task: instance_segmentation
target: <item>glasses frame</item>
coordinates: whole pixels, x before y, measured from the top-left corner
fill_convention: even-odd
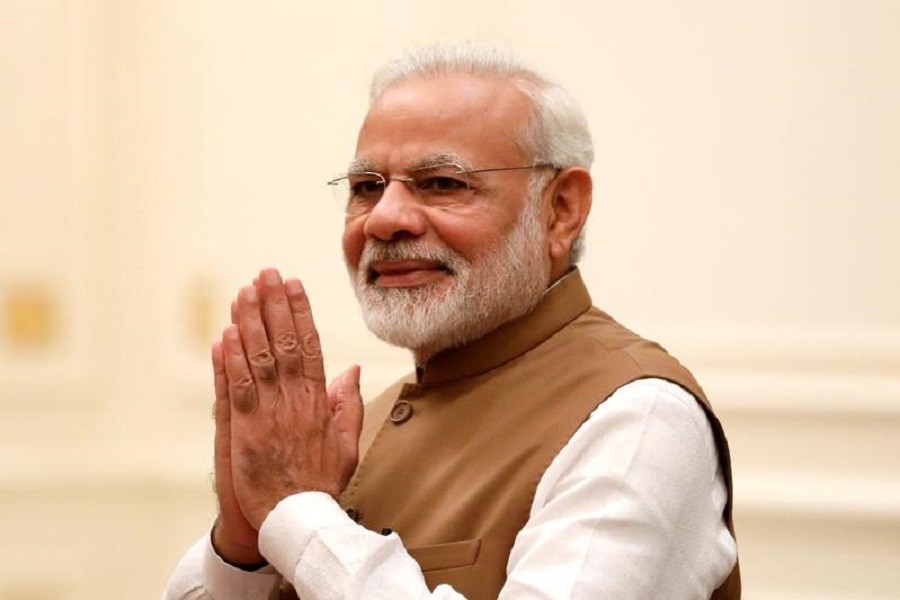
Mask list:
[[[562,169],[549,162],[540,162],[531,165],[504,167],[496,167],[476,169],[466,169],[459,164],[449,163],[425,166],[410,170],[409,174],[418,171],[432,170],[451,167],[457,170],[453,174],[465,176],[466,190],[471,191],[471,185],[468,176],[472,174],[507,171],[526,170],[549,168],[560,170]],[[381,180],[383,194],[390,182],[395,180],[407,184],[416,182],[416,177],[394,175],[389,177],[376,171],[354,171],[341,174],[326,183],[335,191],[343,182],[348,181],[351,176],[360,176],[364,175],[375,176]],[[336,198],[340,204],[345,201]],[[344,211],[350,213],[344,206]]]

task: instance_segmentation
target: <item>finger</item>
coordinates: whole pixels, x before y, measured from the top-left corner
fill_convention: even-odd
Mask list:
[[[297,279],[288,279],[284,284],[301,350],[303,375],[317,388],[324,392],[325,377],[320,340],[313,319],[309,301],[301,282]]]
[[[258,405],[257,389],[250,371],[243,349],[238,326],[232,324],[224,332],[222,345],[224,360],[225,372],[227,379],[227,391],[230,402],[230,406],[237,414],[248,414],[254,412]],[[229,413],[230,418],[234,413]]]
[[[233,300],[231,304],[230,312],[231,316],[231,323],[237,325],[239,321],[238,316],[238,307],[237,300]]]
[[[328,395],[336,428],[341,435],[346,447],[355,454],[358,450],[358,445],[364,414],[364,406],[360,392],[360,369],[359,365],[354,365],[333,379],[328,389]]]
[[[211,353],[214,376],[215,403],[214,408],[215,429],[214,440],[214,462],[217,496],[221,490],[227,475],[230,471],[230,402],[228,394],[228,383],[225,368],[224,357],[221,340],[213,344]]]
[[[252,286],[246,286],[240,290],[238,298],[238,312],[240,335],[251,371],[261,394],[271,393],[275,387],[277,374],[274,357],[271,351],[261,316],[258,290]]]
[[[359,366],[354,366],[349,369],[334,379],[329,387],[329,399],[332,405],[332,424],[336,433],[347,467],[343,474],[345,484],[356,469],[359,459],[359,442],[362,425],[364,408],[359,390]]]
[[[299,341],[289,303],[281,277],[276,269],[266,269],[259,274],[262,285],[263,309],[262,314],[269,342],[274,352],[277,370],[279,374],[288,378],[299,376],[302,372],[302,360]]]
[[[211,353],[214,378],[214,390],[215,396],[214,413],[215,421],[217,426],[221,423],[227,424],[230,417],[230,410],[228,392],[228,382],[225,370],[225,366],[222,342],[223,341],[219,340],[213,343]]]

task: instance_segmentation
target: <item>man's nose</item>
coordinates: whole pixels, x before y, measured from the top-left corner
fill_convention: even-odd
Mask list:
[[[405,182],[397,179],[392,179],[387,181],[383,194],[367,217],[364,226],[364,232],[367,237],[372,237],[384,241],[391,241],[406,237],[419,237],[427,231],[427,219],[423,212],[423,207],[419,200]]]

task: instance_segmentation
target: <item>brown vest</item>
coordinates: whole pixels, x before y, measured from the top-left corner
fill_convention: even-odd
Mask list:
[[[529,315],[503,326],[468,346],[438,354],[421,369],[417,380],[411,377],[395,384],[368,406],[362,442],[365,454],[342,499],[343,507],[363,525],[377,532],[387,529],[397,532],[422,569],[430,589],[446,582],[470,600],[495,599],[506,579],[506,567],[515,536],[527,521],[538,482],[549,464],[594,409],[620,387],[641,378],[656,377],[674,382],[694,395],[710,419],[728,492],[723,518],[732,532],[732,481],[728,448],[721,426],[692,375],[657,344],[643,340],[594,307],[577,270],[555,285]],[[738,566],[712,597],[716,600],[740,598]]]

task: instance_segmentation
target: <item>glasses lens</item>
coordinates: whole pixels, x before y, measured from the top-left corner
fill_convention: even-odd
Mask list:
[[[442,201],[456,201],[468,194],[470,187],[468,179],[463,169],[457,165],[443,165],[415,170],[410,173],[415,191],[422,200],[429,204],[438,203]]]
[[[461,202],[469,198],[471,189],[466,172],[458,165],[448,164],[411,170],[406,178],[398,176],[393,179],[403,182],[418,199],[427,205],[443,205]],[[373,209],[383,195],[387,184],[385,177],[376,172],[357,172],[336,178],[328,183],[338,207],[349,215],[365,214]]]
[[[362,172],[364,173],[352,173],[329,182],[334,198],[340,209],[349,214],[357,214],[368,211],[380,198],[384,189],[384,179],[379,173]]]
[[[328,182],[328,185],[332,194],[336,207],[342,211],[346,211],[348,204],[350,193],[350,189],[348,179],[345,177],[341,177]]]

